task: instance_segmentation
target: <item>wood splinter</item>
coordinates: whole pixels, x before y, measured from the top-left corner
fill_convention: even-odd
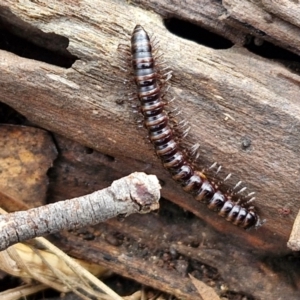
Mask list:
[[[57,232],[66,229],[77,229],[89,225],[94,225],[119,215],[123,215],[127,216],[133,213],[146,213],[159,208],[160,186],[158,179],[155,175],[147,175],[144,173],[135,172],[128,176],[115,181],[109,187],[91,194],[68,200],[62,201],[25,211],[20,211],[4,215],[0,215],[0,250],[4,250],[11,245],[23,241],[36,237]]]
[[[299,211],[294,222],[293,226],[289,239],[287,243],[287,247],[294,251],[300,251],[300,211]]]

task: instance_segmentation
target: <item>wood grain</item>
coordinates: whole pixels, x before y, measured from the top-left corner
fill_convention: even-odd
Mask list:
[[[254,248],[269,254],[288,253],[286,243],[300,205],[298,200],[299,172],[299,117],[300,108],[298,102],[300,76],[288,68],[285,63],[263,58],[252,53],[242,47],[248,33],[269,41],[299,54],[299,31],[297,26],[277,18],[270,20],[266,7],[256,6],[251,2],[225,0],[222,7],[219,1],[204,1],[198,6],[192,1],[184,8],[175,1],[172,10],[166,1],[133,1],[136,6],[130,5],[123,1],[67,1],[62,4],[49,4],[45,1],[21,3],[6,0],[1,3],[15,16],[8,19],[14,29],[27,24],[27,38],[34,43],[42,44],[40,37],[45,38],[44,48],[50,48],[58,44],[56,51],[65,54],[66,48],[63,37],[69,40],[68,51],[79,59],[68,69],[20,57],[4,51],[0,52],[0,100],[14,108],[36,124],[110,156],[127,166],[125,171],[144,171],[154,173],[165,183],[162,192],[164,196],[207,222],[220,232],[228,234],[228,239],[242,246]],[[199,142],[201,146],[199,168],[207,167],[217,160],[228,173],[236,174],[237,180],[243,180],[251,191],[255,191],[257,198],[255,204],[266,223],[257,231],[244,232],[221,219],[184,193],[168,176],[154,156],[150,147],[144,142],[146,132],[137,129],[129,105],[119,100],[126,100],[123,80],[128,79],[128,74],[120,69],[120,63],[126,59],[117,51],[119,43],[129,43],[130,33],[138,22],[150,33],[155,33],[160,43],[160,48],[174,73],[168,97],[176,96],[175,103],[192,126],[188,143]],[[163,17],[179,17],[224,35],[238,45],[226,50],[215,50],[175,36],[167,31],[158,13]],[[283,217],[277,210],[286,206],[291,207],[291,214]],[[39,36],[32,34],[35,27],[42,31]],[[2,10],[1,15],[3,20],[7,11]],[[156,12],[148,12],[146,8]]]

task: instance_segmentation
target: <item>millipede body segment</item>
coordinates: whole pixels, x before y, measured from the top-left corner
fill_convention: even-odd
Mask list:
[[[161,85],[159,79],[159,75],[155,68],[155,60],[152,53],[152,45],[148,35],[141,25],[137,25],[134,29],[131,39],[131,46],[132,64],[135,80],[137,87],[137,95],[140,102],[140,108],[144,118],[144,125],[148,131],[149,138],[155,149],[156,154],[160,158],[164,168],[168,170],[174,180],[182,185],[183,190],[193,195],[195,199],[207,203],[208,208],[217,211],[219,215],[225,218],[232,223],[245,229],[261,225],[260,220],[253,208],[249,208],[243,207],[230,199],[227,195],[218,190],[217,185],[206,178],[203,173],[196,171],[176,140],[168,115],[164,108],[165,104],[162,99],[161,90]]]

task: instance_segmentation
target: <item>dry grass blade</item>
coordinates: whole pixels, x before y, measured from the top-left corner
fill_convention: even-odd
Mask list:
[[[16,300],[25,298],[26,299],[25,297],[36,293],[46,289],[48,288],[46,285],[42,284],[26,284],[13,289],[9,289],[5,291],[0,293],[0,295],[1,299],[10,300]]]
[[[0,268],[11,275],[34,280],[43,283],[44,289],[51,287],[62,292],[72,291],[78,295],[83,299],[90,299],[91,295],[98,299],[109,300],[122,300],[122,298],[88,271],[76,261],[67,255],[44,238],[36,238],[35,240],[48,251],[44,251],[20,243],[10,247],[7,250],[0,252]],[[1,299],[7,299],[9,293],[12,299],[18,299],[14,295],[19,297],[23,295],[28,295],[37,291],[34,285],[30,287],[26,285],[26,291],[15,290],[13,293],[6,291],[0,294]],[[86,263],[82,263],[86,266],[91,266],[96,275],[104,274],[106,272],[104,268]],[[90,295],[87,298],[83,293]],[[99,290],[103,291],[105,294],[99,292]],[[39,286],[39,291],[43,288]]]
[[[21,277],[27,280],[31,279],[43,283],[43,289],[51,287],[61,292],[67,292],[72,291],[83,299],[88,299],[92,296],[105,300],[116,299],[118,300],[123,299],[115,293],[88,271],[84,268],[88,266],[98,276],[108,272],[104,268],[83,262],[83,266],[80,265],[81,261],[77,261],[69,257],[64,253],[49,242],[43,238],[38,238],[40,244],[48,250],[46,252],[24,244],[17,244],[8,248],[7,250],[0,252],[0,268],[11,275]],[[17,290],[17,295],[26,293],[26,295],[37,292],[34,284],[31,290],[26,285],[26,291],[21,292]],[[0,297],[7,299],[7,291],[0,293]],[[99,290],[104,291],[107,295],[99,292]],[[88,293],[89,297],[84,296]]]
[[[214,290],[214,289],[210,287],[201,281],[196,279],[196,278],[189,274],[189,276],[191,279],[196,288],[199,293],[199,294],[203,300],[220,300],[220,298]]]

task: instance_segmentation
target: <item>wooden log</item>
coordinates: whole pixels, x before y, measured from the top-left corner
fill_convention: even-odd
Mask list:
[[[66,55],[66,40],[70,41],[67,50],[78,58],[69,69],[20,57],[2,50],[0,54],[0,99],[24,115],[31,121],[46,129],[63,135],[82,144],[114,157],[116,161],[128,162],[128,171],[148,171],[158,175],[165,184],[162,191],[164,196],[207,222],[220,232],[229,234],[228,239],[245,247],[255,248],[269,254],[287,253],[286,243],[295,217],[299,209],[298,199],[299,173],[299,105],[297,99],[299,88],[299,76],[288,69],[284,64],[259,57],[239,46],[224,50],[216,50],[176,37],[167,31],[158,15],[120,1],[101,0],[96,3],[92,1],[53,3],[39,2],[17,3],[7,0],[1,2],[6,8],[1,10],[1,20],[16,34],[23,34],[21,28],[26,28],[27,40],[61,55]],[[229,173],[233,173],[258,195],[255,204],[266,223],[257,231],[245,232],[228,224],[184,193],[169,177],[144,141],[145,132],[136,128],[130,108],[121,101],[126,99],[123,81],[129,77],[119,66],[125,59],[117,50],[120,43],[129,43],[131,31],[138,22],[150,33],[155,33],[160,42],[160,48],[174,73],[168,97],[176,96],[175,102],[184,117],[191,122],[190,144],[199,142],[201,146],[199,168],[207,167],[217,160]],[[242,45],[248,33],[264,38],[260,31],[267,32],[266,39],[299,54],[298,28],[288,23],[263,21],[260,13],[254,15],[250,12],[259,12],[263,9],[245,1],[236,2],[227,0],[222,5],[209,2],[192,4],[184,9],[178,5],[176,13],[163,0],[154,9],[162,16],[180,17],[222,34]],[[154,8],[154,1],[135,1],[145,8]],[[287,216],[280,215],[280,208],[291,207],[291,213]],[[241,7],[242,2],[247,9],[243,15]],[[212,10],[213,21],[208,22]],[[206,8],[201,15],[201,10],[206,4]],[[240,28],[240,32],[236,32],[236,27]]]
[[[263,5],[266,10],[284,20],[288,23],[290,23],[297,26],[298,27],[300,26],[299,15],[300,11],[299,10],[299,6],[297,2],[298,1],[294,1],[282,0],[283,1],[275,0],[262,0]]]
[[[266,299],[270,297],[279,298],[281,294],[290,299],[297,299],[298,295],[294,288],[298,283],[297,258],[290,255],[277,254],[271,250],[258,251],[240,239],[246,234],[241,230],[234,235],[229,229],[227,234],[220,234],[202,220],[191,214],[166,201],[161,200],[159,213],[145,216],[130,216],[121,222],[115,219],[108,222],[84,229],[76,233],[64,232],[55,239],[56,244],[73,256],[106,266],[113,271],[126,277],[133,278],[139,282],[168,292],[187,299],[195,299],[197,294],[195,289],[186,278],[188,273],[195,275],[199,279],[214,287],[218,293],[222,293],[220,286],[226,286],[230,292]],[[123,160],[109,160],[103,155],[95,151],[89,155],[84,147],[64,141],[63,137],[59,138],[57,143],[61,154],[60,163],[56,164],[55,172],[51,177],[57,180],[51,184],[51,199],[56,201],[64,198],[72,191],[72,196],[89,192],[110,181],[112,176],[118,178],[129,168],[130,163]],[[256,237],[250,232],[248,237],[254,245]],[[291,281],[283,279],[291,277]],[[221,227],[223,220],[219,219]]]
[[[176,102],[183,114],[192,123],[191,141],[201,143],[201,161],[208,165],[216,161],[246,182],[250,189],[258,192],[256,204],[262,212],[262,217],[268,220],[262,231],[276,232],[283,240],[287,237],[292,225],[293,218],[297,211],[298,161],[298,138],[297,134],[299,107],[295,99],[298,92],[298,76],[290,72],[281,65],[257,57],[242,48],[234,48],[223,51],[216,51],[175,37],[166,31],[157,17],[117,1],[102,2],[103,11],[99,12],[95,6],[88,2],[84,4],[84,10],[67,3],[63,6],[46,7],[36,4],[14,6],[14,2],[5,1],[13,13],[46,32],[54,32],[70,39],[68,50],[79,58],[69,70],[32,60],[25,59],[6,52],[1,52],[1,97],[2,101],[10,105],[34,122],[50,130],[57,132],[100,151],[115,156],[125,155],[152,163],[159,168],[159,164],[143,141],[144,131],[138,131],[132,121],[133,117],[127,106],[115,103],[121,98],[124,90],[123,81],[127,76],[120,69],[120,55],[117,50],[119,43],[128,43],[128,36],[136,23],[142,23],[159,37],[162,49],[174,72],[174,79],[172,83],[172,93],[176,95]],[[284,219],[278,214],[277,209],[287,204],[295,208],[290,217]],[[246,151],[241,148],[244,138],[251,140],[251,145]],[[129,14],[135,15],[134,21],[129,21]],[[70,18],[71,15],[79,15],[81,19]],[[120,14],[126,7],[128,14]],[[66,27],[66,17],[71,24]],[[232,119],[225,120],[228,114]],[[108,11],[112,13],[108,18]],[[276,250],[278,245],[276,238]]]
[[[224,0],[223,4],[227,11],[227,22],[240,28],[248,27],[248,31],[253,35],[262,39],[283,47],[299,55],[299,28],[292,23],[281,18],[282,14],[281,12],[278,17],[273,15],[274,11],[274,7],[270,10],[270,3],[265,7],[250,1],[228,0]],[[288,6],[290,12],[293,8]],[[275,10],[278,12],[278,8]],[[269,1],[265,1],[265,3]]]
[[[158,6],[157,1],[151,0],[136,0],[131,2],[138,4],[146,9],[151,9],[166,19],[175,18],[182,19],[205,28],[210,31],[214,32],[238,45],[243,45],[248,43],[250,38],[260,38],[264,41],[268,41],[274,44],[289,50],[299,55],[299,16],[298,12],[299,8],[297,4],[287,0],[280,1],[276,0],[262,0],[261,3],[257,1],[241,0],[235,0],[215,1],[189,1],[188,4],[179,0],[169,1],[160,1]]]

